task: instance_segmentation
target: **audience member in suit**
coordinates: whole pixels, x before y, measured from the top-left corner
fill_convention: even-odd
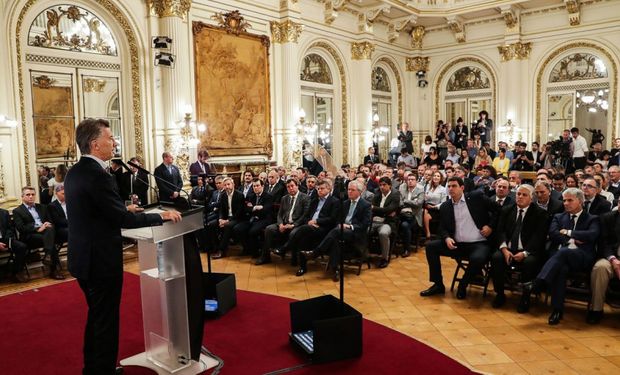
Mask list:
[[[564,202],[563,201],[562,193],[553,188],[552,183],[552,178],[551,174],[544,172],[539,172],[538,174],[537,172],[536,182],[541,182],[541,181],[546,183],[551,187],[551,191],[550,195],[551,199],[556,200],[560,202]]]
[[[234,229],[235,237],[239,239],[242,245],[244,255],[258,256],[258,246],[261,235],[266,227],[273,222],[273,197],[265,192],[263,180],[255,180],[253,183],[253,193],[250,198],[245,200],[245,205],[246,215],[250,218],[237,224]]]
[[[509,180],[505,177],[499,177],[495,182],[495,186],[494,193],[491,198],[500,208],[509,206],[515,204],[515,195],[511,192]]]
[[[331,187],[331,182],[327,179],[319,182],[316,189],[318,195],[317,199],[312,201],[309,208],[309,220],[290,236],[286,246],[294,252],[311,248],[327,235],[327,234],[337,223],[340,207],[340,201],[335,197],[330,195]],[[299,257],[299,268],[296,275],[301,276],[307,272],[307,258],[303,255]]]
[[[190,182],[191,186],[196,186],[198,178],[207,176],[211,173],[211,169],[208,162],[209,154],[207,150],[200,150],[198,153],[198,160],[191,164],[189,168],[190,176]]]
[[[23,283],[28,281],[28,277],[24,271],[27,252],[28,252],[28,248],[26,244],[16,239],[16,237],[12,225],[9,213],[7,210],[0,208],[0,251],[9,251],[13,253],[14,259],[11,270],[12,279],[16,282]]]
[[[210,185],[206,184],[203,177],[198,177],[196,180],[197,186],[193,187],[190,193],[191,198],[193,203],[203,206],[205,206],[207,201],[210,197],[213,191]]]
[[[85,119],[77,126],[75,138],[83,157],[69,170],[65,183],[65,188],[69,223],[68,270],[77,279],[88,305],[88,315],[84,337],[84,363],[83,374],[114,374],[117,362],[121,295],[123,280],[123,266],[121,228],[132,228],[162,224],[163,220],[180,221],[181,217],[177,211],[168,211],[157,214],[136,213],[141,209],[135,205],[126,206],[119,194],[113,177],[105,171],[106,163],[112,156],[116,143],[106,120]]]
[[[361,177],[359,177],[355,179],[360,183],[363,188],[363,191],[361,195],[361,198],[365,200],[371,205],[374,198],[374,193],[370,191],[366,188],[366,184],[367,178]]]
[[[375,148],[373,147],[369,147],[368,150],[368,154],[364,157],[363,162],[364,165],[371,164],[375,164],[380,162],[379,156],[375,154]]]
[[[298,183],[295,179],[288,179],[286,185],[288,194],[281,199],[280,205],[277,216],[277,222],[266,227],[265,232],[265,238],[260,258],[256,261],[256,265],[271,263],[270,250],[275,244],[276,240],[286,240],[292,236],[300,227],[306,223],[309,211],[310,200],[306,194],[299,192]],[[275,252],[283,256],[286,249]]]
[[[247,220],[247,213],[245,209],[245,200],[242,193],[234,188],[234,180],[230,177],[225,177],[222,182],[224,186],[219,202],[219,220],[208,223],[207,233],[210,244],[207,251],[215,251],[212,255],[212,259],[218,259],[226,256],[230,240],[234,232],[234,227],[243,221]],[[218,234],[220,239],[218,241]]]
[[[461,165],[457,165],[455,166],[454,167],[454,176],[462,179],[464,184],[464,192],[467,193],[474,191],[476,188],[472,178],[467,177],[469,173],[469,170],[465,167]]]
[[[401,145],[404,144],[404,145],[407,149],[409,153],[409,154],[413,154],[413,143],[412,145],[413,136],[412,132],[409,128],[409,124],[407,122],[403,122],[401,125],[401,130],[399,131],[398,138],[399,142],[400,140]]]
[[[219,214],[220,200],[224,193],[223,191],[224,187],[223,181],[225,177],[219,175],[214,178],[215,189],[211,195],[205,207],[205,227],[210,223],[219,219]]]
[[[252,199],[251,195],[253,195],[253,182],[255,178],[254,172],[250,170],[246,170],[243,175],[243,180],[237,190],[241,192],[245,200],[246,199]]]
[[[45,206],[35,203],[36,191],[31,187],[24,187],[22,190],[22,204],[13,210],[13,219],[21,241],[27,244],[30,249],[39,247],[43,247],[46,254],[50,255],[51,264],[50,265],[50,277],[54,279],[65,279],[64,275],[59,271],[60,263],[58,255],[59,250],[55,247],[55,231],[52,224],[48,219],[47,211]]]
[[[132,166],[128,166],[129,170],[124,173],[121,180],[121,186],[119,187],[121,198],[127,200],[131,196],[135,204],[135,196],[140,205],[146,205],[148,202],[149,178],[147,174]],[[129,161],[141,167],[141,164],[136,157],[132,157]]]
[[[517,142],[516,151],[512,160],[511,161],[511,170],[522,171],[533,171],[533,167],[535,162],[534,158],[531,152],[526,150],[526,146],[527,146],[525,142]]]
[[[405,184],[401,184],[399,188],[400,198],[400,228],[399,232],[402,242],[402,250],[401,257],[408,257],[410,254],[410,249],[412,237],[412,229],[415,224],[422,229],[422,218],[424,199],[425,194],[423,189],[417,182],[417,177],[415,173],[411,173],[407,177]]]
[[[592,296],[586,320],[591,324],[598,324],[603,316],[603,308],[608,287],[610,280],[614,278],[620,279],[620,212],[616,210],[600,216],[601,228],[601,240],[599,243],[599,252],[600,258],[595,263],[591,273],[591,288]]]
[[[547,213],[533,202],[534,188],[530,185],[522,185],[517,188],[516,197],[516,204],[506,206],[502,209],[496,232],[497,243],[499,243],[499,248],[492,256],[492,275],[494,288],[496,296],[493,302],[493,308],[500,308],[505,302],[504,286],[506,273],[509,267],[521,272],[521,282],[530,282],[539,272],[545,257],[545,242],[548,230],[548,220]],[[529,300],[522,297],[516,311],[523,314],[529,310]]]
[[[378,268],[383,268],[387,267],[390,247],[390,239],[391,233],[395,233],[398,228],[398,211],[400,204],[400,192],[392,190],[392,181],[387,177],[382,177],[379,181],[379,194],[375,195],[371,208],[373,214],[371,231],[378,234],[381,251],[381,258],[377,264]]]
[[[599,216],[603,214],[611,211],[611,203],[597,192],[601,189],[601,182],[592,177],[587,177],[583,182],[581,186],[584,195],[583,210],[593,215]]]
[[[553,252],[533,282],[524,285],[524,298],[529,298],[530,294],[541,292],[546,286],[551,292],[551,303],[553,310],[548,320],[549,325],[557,325],[563,317],[563,311],[566,288],[566,278],[568,273],[572,271],[590,271],[595,259],[595,248],[600,232],[600,222],[598,217],[588,213],[583,209],[584,195],[582,191],[576,188],[568,188],[563,192],[565,212],[554,216],[549,231],[549,236],[552,242],[551,248]]]
[[[492,234],[497,214],[497,205],[479,190],[465,194],[463,180],[458,177],[451,177],[447,184],[449,199],[440,205],[440,240],[431,241],[426,248],[426,256],[429,267],[430,279],[433,285],[419,294],[424,297],[445,293],[440,260],[440,256],[461,257],[469,258],[469,265],[459,284],[456,296],[459,300],[466,298],[466,289],[472,278],[481,271],[484,264],[488,261],[491,247],[489,238]]]
[[[620,166],[616,165],[614,166],[609,166],[608,168],[609,182],[608,191],[613,194],[616,201],[620,196]]]
[[[318,199],[318,193],[316,189],[317,182],[317,178],[315,176],[311,175],[305,179],[305,186],[306,188],[304,193],[306,193],[311,201]],[[300,186],[302,186],[302,184],[300,181]]]
[[[157,177],[156,183],[159,191],[159,200],[163,202],[173,202],[179,205],[183,205],[185,198],[180,196],[180,192],[183,186],[183,181],[178,167],[173,164],[174,158],[170,152],[164,152],[162,155],[163,161],[154,171],[154,176]]]
[[[55,231],[55,241],[59,244],[63,244],[68,241],[68,224],[65,197],[64,184],[59,184],[55,186],[55,192],[57,199],[48,205],[47,209],[49,218]]]
[[[340,224],[333,228],[328,233],[320,243],[314,250],[303,252],[302,255],[307,259],[323,254],[329,253],[329,260],[327,270],[331,274],[334,281],[338,281],[340,276],[338,267],[342,255],[339,240],[343,235],[344,245],[344,249],[352,249],[356,252],[361,251],[361,247],[366,246],[368,229],[371,224],[372,212],[370,204],[361,198],[361,194],[363,187],[361,183],[357,181],[352,181],[347,188],[348,199],[343,203],[338,220]]]
[[[266,192],[273,197],[273,203],[279,205],[282,197],[286,191],[286,187],[285,183],[280,180],[279,177],[278,172],[272,169],[268,174],[267,179],[268,183],[265,187]]]
[[[555,215],[564,211],[564,206],[562,202],[551,198],[551,194],[552,188],[547,182],[539,181],[535,185],[536,204],[541,208],[547,212],[549,224]]]

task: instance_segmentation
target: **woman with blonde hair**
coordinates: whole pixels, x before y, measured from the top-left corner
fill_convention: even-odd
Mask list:
[[[492,160],[490,156],[487,153],[487,152],[485,148],[481,148],[478,150],[478,154],[475,159],[473,167],[476,168],[479,166],[483,166],[490,165],[492,164]]]
[[[431,235],[430,230],[430,221],[435,218],[438,218],[439,214],[439,207],[446,199],[447,191],[443,184],[444,177],[442,173],[438,171],[433,173],[430,183],[425,186],[425,195],[423,219],[424,227],[426,235],[426,239],[429,240]]]

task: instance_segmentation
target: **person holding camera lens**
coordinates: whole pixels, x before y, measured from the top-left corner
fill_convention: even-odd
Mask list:
[[[513,159],[511,163],[512,165],[510,169],[520,171],[533,171],[534,161],[531,152],[525,150],[527,145],[525,142],[517,142],[516,147],[516,152]]]

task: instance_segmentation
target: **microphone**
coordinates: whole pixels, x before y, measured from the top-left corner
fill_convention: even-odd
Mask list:
[[[174,188],[175,189],[179,188],[178,187],[172,183],[153,174],[149,171],[136,164],[131,161],[129,161],[126,163],[142,172],[152,176],[158,181],[161,181],[166,184]],[[188,199],[187,199],[189,207],[189,209],[190,209],[194,208],[192,206],[190,194],[185,190],[181,188],[180,191],[184,192]]]
[[[157,188],[152,186],[151,186],[149,182],[142,179],[136,174],[135,179],[136,177],[136,180],[141,182],[151,189],[155,191],[156,196],[158,205],[160,203],[159,198],[159,192]],[[114,161],[123,167],[128,171],[133,174],[133,171],[120,159],[114,159]],[[136,164],[128,160],[128,164],[137,169],[149,175],[148,171],[144,169]],[[143,202],[144,205],[147,202]]]

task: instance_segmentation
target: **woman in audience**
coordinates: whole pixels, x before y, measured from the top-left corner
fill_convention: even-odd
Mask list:
[[[469,156],[467,149],[461,149],[460,154],[460,156],[458,164],[465,166],[467,166],[470,171],[473,165],[474,161],[474,159],[473,158]]]
[[[603,171],[607,171],[609,162],[609,160],[611,156],[610,152],[607,150],[605,150],[600,153],[600,157],[595,160],[593,164],[599,163],[603,166]]]
[[[481,148],[478,150],[478,154],[475,159],[474,162],[473,168],[477,168],[480,166],[485,167],[483,166],[491,165],[492,163],[492,159],[488,155],[485,148]]]
[[[443,185],[443,174],[438,171],[433,173],[430,183],[426,186],[425,191],[424,214],[423,213],[424,227],[426,235],[426,240],[430,239],[430,221],[439,217],[439,207],[441,203],[445,201],[447,192],[446,188]]]
[[[56,185],[64,183],[64,180],[67,173],[67,167],[63,164],[59,164],[56,168],[54,177],[48,181],[48,194],[52,197],[51,202],[58,200],[54,193],[54,190]]]
[[[430,147],[428,156],[424,159],[424,163],[429,167],[432,165],[437,165],[439,169],[443,167],[443,161],[441,157],[438,153],[436,148],[434,147]]]
[[[578,188],[578,182],[577,177],[573,174],[571,174],[566,176],[566,187],[569,188]]]
[[[422,158],[423,159],[427,157],[430,152],[430,147],[435,147],[436,149],[436,145],[433,141],[431,136],[427,135],[425,138],[424,144],[421,146]]]
[[[499,151],[498,156],[494,159],[492,164],[498,174],[500,174],[507,177],[509,169],[510,165],[510,161],[506,156],[506,149],[500,147]]]

